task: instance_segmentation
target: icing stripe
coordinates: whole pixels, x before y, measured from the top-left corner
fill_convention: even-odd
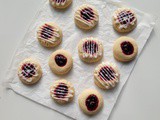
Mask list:
[[[67,0],[51,0],[51,4],[54,5],[60,6],[60,5],[64,6],[66,4]]]

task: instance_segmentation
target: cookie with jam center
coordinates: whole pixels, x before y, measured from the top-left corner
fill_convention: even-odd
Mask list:
[[[81,109],[84,113],[88,115],[92,115],[96,114],[102,109],[103,105],[103,98],[101,94],[97,91],[93,89],[87,89],[85,90],[79,95],[78,99],[79,105]]]
[[[73,60],[71,55],[68,51],[64,50],[60,49],[62,50],[58,50],[52,53],[49,59],[49,67],[51,68],[52,72],[58,75],[60,75],[68,73],[71,69],[73,65]]]
[[[72,2],[72,0],[49,0],[50,3],[53,8],[64,9],[68,7],[69,7]]]
[[[127,62],[131,61],[137,56],[138,50],[138,46],[136,42],[133,38],[123,36],[123,37],[118,38],[115,42],[113,48],[113,52],[115,59],[121,62]]]

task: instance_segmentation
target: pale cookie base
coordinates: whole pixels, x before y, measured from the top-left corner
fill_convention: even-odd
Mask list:
[[[123,37],[118,38],[115,42],[113,47],[113,51],[115,59],[116,59],[121,62],[128,62],[134,59],[136,56],[138,52],[138,46],[134,39],[131,39],[133,38],[123,36]],[[122,51],[121,46],[120,46],[123,41],[128,41],[133,45],[134,49],[134,50],[133,54],[129,55],[125,55]]]
[[[69,6],[72,2],[72,0],[67,0],[67,1],[64,5],[60,5],[52,4],[52,0],[49,0],[50,4],[53,8],[61,9],[65,9],[65,8],[69,7]]]
[[[92,29],[97,25],[99,20],[98,21],[94,21],[93,20],[94,24],[93,26],[90,26],[76,19],[76,15],[78,15],[75,11],[74,20],[76,25],[80,28],[86,30],[91,30]],[[97,13],[98,17],[99,17],[98,12],[95,7],[94,7],[90,5],[85,4],[81,6],[80,7],[84,6],[84,9],[86,5],[86,8],[88,6],[92,8],[96,15]],[[76,9],[79,10],[79,9],[80,8]],[[98,19],[99,19],[100,18],[98,18]]]
[[[57,99],[55,99],[52,95],[54,94],[50,92],[50,95],[53,100],[57,103],[63,105],[68,103],[72,101],[74,97],[75,91],[73,86],[72,83],[64,79],[62,79],[60,80],[55,81],[51,87],[50,86],[50,90],[53,89],[53,85],[56,84],[61,83],[65,83],[68,87],[68,89],[73,91],[72,95],[74,96],[70,97],[69,97],[68,101],[66,101],[62,99],[63,100]]]
[[[62,50],[58,50],[54,52],[53,52],[49,59],[49,67],[51,68],[52,72],[58,75],[62,75],[68,73],[71,69],[73,65],[73,60],[71,54],[65,50],[60,49]],[[55,57],[57,54],[61,54],[65,56],[67,58],[67,62],[65,66],[61,67],[57,65],[55,61]]]
[[[40,79],[42,76],[42,70],[40,64],[35,60],[31,58],[28,58],[24,60],[19,64],[18,70],[18,74],[19,78],[22,82],[23,83],[27,85],[31,85],[37,83]],[[37,73],[38,75],[37,76],[33,76],[32,79],[32,80],[33,81],[29,82],[24,79],[23,78],[20,74],[21,72],[21,68],[23,64],[28,63],[28,62],[36,65],[37,69]]]
[[[101,94],[97,91],[93,89],[86,89],[88,90],[84,90],[79,96],[78,99],[79,105],[81,109],[84,113],[89,115],[93,115],[97,113],[102,109],[103,105],[103,98]],[[98,106],[96,110],[92,111],[89,111],[86,106],[85,104],[86,102],[87,97],[92,94],[93,94],[97,96],[99,100]]]
[[[45,47],[50,48],[58,46],[62,41],[62,38],[63,36],[61,28],[55,23],[53,22],[48,22],[46,23],[45,23],[39,27],[37,31],[37,38],[40,44]],[[41,26],[45,25],[44,24],[47,24],[53,26],[59,30],[59,32],[58,32],[60,37],[58,38],[55,37],[55,41],[53,43],[49,42],[44,39],[40,37],[41,35],[39,31]]]

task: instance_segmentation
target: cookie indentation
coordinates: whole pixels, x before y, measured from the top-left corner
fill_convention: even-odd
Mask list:
[[[58,98],[65,98],[66,95],[67,97],[68,91],[68,86],[66,84],[62,83],[61,83],[55,88],[54,93],[55,97]]]
[[[86,104],[87,108],[89,111],[93,111],[97,109],[99,101],[97,96],[93,94],[92,94],[88,96],[86,100]]]
[[[92,9],[93,8],[85,8],[83,9],[82,9],[80,13],[81,13],[81,16],[84,20],[89,21],[94,19],[94,13]]]
[[[132,44],[128,41],[125,41],[121,43],[121,48],[123,52],[125,55],[129,55],[133,54],[134,50],[134,48]]]
[[[36,69],[34,65],[30,63],[26,63],[25,65],[24,63],[21,69],[22,69],[22,74],[25,78],[29,78],[33,77],[36,73]]]
[[[83,51],[89,54],[93,55],[97,53],[98,51],[98,44],[94,41],[91,40],[89,41],[90,40],[86,41],[83,45]]]
[[[65,66],[67,62],[67,58],[63,55],[61,54],[59,54],[55,56],[55,61],[57,65],[61,67]]]

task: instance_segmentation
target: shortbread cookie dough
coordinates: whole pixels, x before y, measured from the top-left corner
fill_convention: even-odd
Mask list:
[[[51,5],[52,5],[53,8],[63,9],[68,7],[72,2],[72,0],[49,0]]]
[[[62,31],[55,23],[51,22],[46,22],[48,23],[45,23],[38,28],[37,34],[37,38],[40,44],[45,47],[54,47],[60,44],[62,40]]]
[[[61,104],[65,104],[72,101],[74,97],[74,88],[71,82],[70,82],[66,80],[62,79],[62,80],[55,81],[51,87],[50,88],[50,95],[53,99],[54,100],[58,103]]]
[[[88,30],[89,29],[93,28],[98,23],[99,17],[98,12],[94,7],[90,5],[85,4],[81,6],[76,10],[74,17],[76,25],[80,28]]]
[[[114,57],[119,61],[124,62],[128,62],[134,59],[136,56],[138,52],[138,46],[135,40],[129,37],[121,37],[119,38],[115,41],[113,49]]]
[[[42,75],[42,70],[40,64],[35,60],[31,58],[28,58],[24,60],[20,63],[18,70],[18,75],[20,80],[25,84],[30,85],[35,83],[39,81]]]
[[[60,75],[65,74],[69,72],[73,65],[73,60],[71,54],[65,50],[58,50],[54,52],[53,52],[51,56],[50,57],[49,61],[49,65],[53,73]]]
[[[91,63],[99,61],[103,56],[103,46],[101,41],[96,38],[90,37],[89,38],[85,38],[80,41],[78,45],[78,48],[79,56],[81,59],[82,60],[88,63]]]
[[[110,89],[115,87],[119,81],[120,75],[119,73],[116,65],[112,63],[108,62],[103,62],[100,64],[95,68],[94,75],[95,80],[94,80],[96,85],[102,89]]]
[[[103,105],[103,98],[101,94],[97,91],[93,89],[86,89],[88,90],[84,90],[79,96],[78,99],[79,105],[82,110],[85,114],[92,115],[96,114],[97,113],[102,109]]]
[[[114,12],[113,17],[113,26],[115,30],[121,33],[126,33],[131,31],[136,27],[137,23],[137,18],[133,10],[132,10],[128,8],[119,8]]]

